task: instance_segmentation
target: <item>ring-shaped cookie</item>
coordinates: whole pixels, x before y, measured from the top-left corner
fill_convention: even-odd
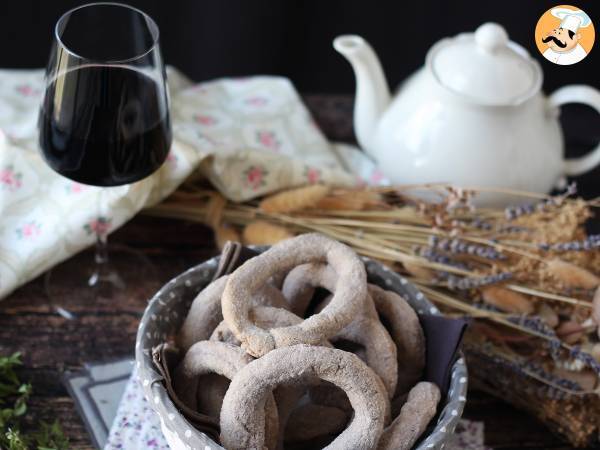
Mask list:
[[[230,380],[249,363],[253,361],[252,357],[244,352],[241,348],[225,343],[213,341],[201,341],[192,345],[174,371],[173,384],[176,394],[188,407],[196,409],[196,403],[199,376],[211,374],[218,374]],[[267,448],[272,450],[277,447],[279,428],[278,411],[273,395],[269,393],[265,397],[263,414],[265,425],[265,440]]]
[[[330,338],[332,343],[343,340],[358,344],[364,348],[364,360],[381,378],[391,399],[395,395],[397,383],[399,363],[397,357],[396,346],[392,338],[380,321],[373,300],[367,294],[363,308],[363,314],[359,314],[352,322]],[[315,288],[320,287],[326,289],[331,292],[335,289],[338,277],[333,268],[327,264],[317,263],[311,263],[298,266],[291,271],[286,278],[282,290],[290,305],[291,309],[307,306],[306,297],[309,302]],[[332,297],[328,297],[315,311],[326,310]]]
[[[307,386],[299,384],[298,385],[280,386],[274,391],[274,395],[278,409],[279,423],[279,439],[281,444],[289,416],[296,407],[299,400],[305,394]],[[250,313],[250,319],[257,325],[264,329],[268,330],[277,327],[295,325],[303,321],[302,319],[291,312],[285,309],[266,306],[255,306]],[[209,340],[223,342],[238,346],[241,344],[235,337],[229,329],[225,321],[222,321],[212,334]],[[327,340],[320,344],[331,348],[332,346]]]
[[[356,254],[347,246],[319,234],[307,234],[283,241],[261,254],[247,261],[229,276],[222,298],[222,310],[224,319],[245,350],[253,356],[260,357],[274,349],[302,343],[315,344],[334,335],[351,322],[363,306],[367,293],[365,268]],[[320,313],[314,315],[297,325],[273,329],[268,331],[258,327],[249,320],[250,304],[245,300],[251,297],[275,274],[309,262],[327,262],[338,275],[333,298],[329,305]]]
[[[249,313],[249,319],[256,325],[263,329],[268,330],[278,327],[290,326],[299,324],[304,320],[288,310],[281,308],[266,306],[254,306]],[[210,337],[210,341],[217,341],[224,342],[239,346],[240,342],[233,334],[224,319],[214,330]]]
[[[334,268],[325,263],[306,263],[298,266],[291,270],[284,280],[281,291],[289,306],[289,309],[297,315],[303,317],[314,295],[316,288],[323,288],[331,292],[335,287],[338,280],[338,276]],[[378,315],[373,302],[364,300],[364,309],[362,315],[377,319]],[[316,311],[319,312],[331,301],[331,296],[327,296],[329,297],[318,306]]]
[[[384,327],[379,321],[366,317],[357,319],[343,329],[331,339],[334,344],[336,340],[344,340],[361,345],[364,349],[364,361],[381,379],[385,386],[390,400],[395,394],[398,376],[398,363],[396,355],[396,347],[391,337]]]
[[[296,267],[288,273],[283,282],[281,290],[289,305],[290,311],[299,316],[304,317],[317,287],[323,287],[327,286],[334,287],[338,277],[336,272],[326,264],[320,263],[308,263]]]
[[[408,450],[412,448],[415,443],[426,429],[429,423],[436,413],[441,396],[439,388],[435,384],[428,382],[419,382],[410,391],[406,403],[403,405],[399,414],[394,420],[383,432],[377,448],[379,450]]]
[[[399,295],[392,291],[388,291],[369,283],[368,289],[376,310],[395,344],[397,352],[398,367],[403,369],[398,371],[398,380],[395,395],[401,395],[406,393],[422,378],[426,360],[426,340],[419,319],[414,309]]]
[[[195,343],[204,340],[208,340],[214,330],[223,319],[221,304],[221,300],[229,275],[224,275],[211,283],[207,286],[197,295],[192,304],[185,320],[177,336],[176,341],[178,347],[184,352]],[[250,305],[267,305],[282,308],[288,308],[288,304],[280,290],[269,284],[265,284],[251,298]]]
[[[261,408],[267,397],[278,385],[297,382],[309,378],[318,378],[331,382],[345,391],[354,409],[354,416],[348,427],[326,448],[330,450],[338,450],[351,448],[370,449],[375,448],[389,415],[389,401],[380,379],[369,367],[353,354],[335,349],[305,345],[297,345],[274,350],[262,357],[251,362],[238,372],[232,381],[223,401],[220,420],[222,445],[230,450],[253,449],[262,449],[265,443],[265,427],[264,413]]]

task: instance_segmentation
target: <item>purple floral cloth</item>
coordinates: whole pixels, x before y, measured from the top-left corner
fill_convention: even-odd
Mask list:
[[[170,448],[162,434],[160,427],[160,421],[158,416],[150,406],[144,396],[143,391],[137,376],[134,371],[126,387],[121,401],[106,444],[103,450],[140,450],[144,449],[169,450]]]
[[[480,422],[461,419],[451,439],[445,448],[452,450],[491,450],[491,447],[484,446],[484,423]]]

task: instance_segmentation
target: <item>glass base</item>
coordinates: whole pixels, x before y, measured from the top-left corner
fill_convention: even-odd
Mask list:
[[[87,283],[89,287],[94,288],[101,289],[107,285],[109,289],[124,290],[127,286],[119,273],[109,264],[103,264],[97,266],[95,270],[88,279]]]
[[[45,289],[51,310],[69,319],[75,319],[82,315],[92,313],[114,313],[116,304],[121,309],[131,309],[142,310],[147,302],[160,287],[156,274],[156,268],[142,252],[123,246],[109,244],[107,263],[101,264],[96,263],[95,253],[93,248],[76,255],[47,272],[44,278]]]

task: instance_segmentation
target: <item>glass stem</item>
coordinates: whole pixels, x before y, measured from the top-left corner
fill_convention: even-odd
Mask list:
[[[95,264],[94,271],[88,282],[89,286],[96,286],[102,280],[106,278],[108,271],[108,220],[105,211],[105,189],[101,189],[98,193],[97,200],[97,217],[94,226],[94,231],[96,236],[95,255]]]
[[[94,231],[96,236],[95,257],[95,269],[88,281],[89,286],[98,288],[100,284],[121,290],[125,288],[125,283],[119,274],[109,262],[108,249],[108,232],[110,227],[110,223],[108,203],[108,190],[105,188],[98,193],[98,214],[94,226]]]
[[[95,261],[99,267],[108,264],[108,250],[107,233],[97,230],[96,233]]]

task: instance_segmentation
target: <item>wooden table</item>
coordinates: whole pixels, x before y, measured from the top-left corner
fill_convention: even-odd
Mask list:
[[[65,279],[65,295],[61,303],[63,307],[78,314],[79,320],[68,320],[56,314],[49,305],[45,293],[42,278],[37,278],[0,303],[0,354],[22,351],[25,365],[21,371],[22,378],[33,382],[34,394],[31,400],[30,416],[39,419],[59,419],[75,450],[92,448],[89,437],[61,381],[62,371],[80,369],[85,362],[95,362],[133,355],[134,342],[138,323],[144,308],[143,302],[124,297],[118,297],[95,304],[87,298],[84,291],[69,288]],[[215,254],[210,230],[197,224],[138,216],[111,236],[111,242],[124,244],[142,251],[156,266],[158,271],[156,283],[162,284],[180,272]],[[510,449],[567,449],[571,447],[552,435],[535,419],[484,393],[470,391],[465,414],[466,418],[485,422],[486,444],[495,448]],[[332,139],[351,140],[351,99],[344,97],[307,96],[306,101],[326,133]],[[138,269],[132,266],[131,273]]]

